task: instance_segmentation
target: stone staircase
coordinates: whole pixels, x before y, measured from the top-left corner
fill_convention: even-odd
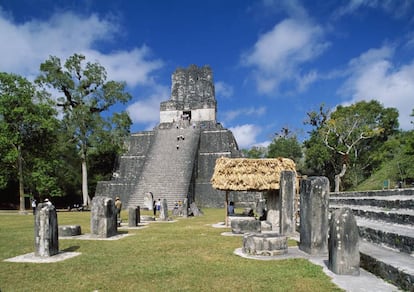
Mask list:
[[[186,198],[194,181],[193,176],[200,136],[200,130],[196,128],[187,127],[178,129],[172,128],[167,129],[159,128],[156,130],[153,143],[146,158],[142,173],[138,180],[136,187],[128,202],[128,207],[143,206],[143,198],[146,193],[152,192],[155,200],[166,198],[169,209],[172,209],[176,201],[183,200]]]
[[[360,235],[360,245],[361,267],[382,278],[393,283],[403,289],[410,291],[414,291],[414,189],[400,189],[396,190],[389,190],[379,191],[331,193],[330,198],[330,209],[333,210],[340,208],[347,207],[351,209],[356,217]]]
[[[110,181],[99,181],[96,188],[95,195],[111,197],[115,199],[116,195],[120,197],[122,202],[127,202],[128,194],[132,193],[136,188],[136,184],[145,163],[147,151],[151,148],[154,134],[153,130],[136,134],[132,134],[129,140],[130,145],[127,152],[120,157],[119,168]],[[125,208],[126,204],[124,204]]]

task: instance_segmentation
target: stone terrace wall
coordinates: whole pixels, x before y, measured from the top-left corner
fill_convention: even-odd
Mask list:
[[[404,188],[402,189],[388,189],[384,190],[364,191],[357,191],[345,192],[331,193],[332,195],[339,196],[349,197],[358,196],[382,196],[403,195],[414,195],[414,188]]]

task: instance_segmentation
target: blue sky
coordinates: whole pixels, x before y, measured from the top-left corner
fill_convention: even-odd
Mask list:
[[[175,0],[108,1],[104,0],[0,0],[0,71],[19,74],[33,80],[39,72],[39,65],[51,55],[64,59],[75,53],[82,53],[91,61],[98,61],[107,69],[109,79],[127,82],[127,89],[134,98],[125,106],[117,106],[115,110],[127,109],[133,121],[132,131],[151,130],[159,121],[159,104],[170,97],[171,75],[177,67],[210,65],[213,71],[218,105],[218,121],[233,131],[241,149],[256,145],[267,145],[283,127],[287,127],[302,139],[306,138],[308,129],[303,124],[307,111],[316,110],[322,102],[329,108],[375,98],[386,107],[396,107],[400,114],[400,127],[406,130],[413,129],[410,115],[414,106],[414,0],[357,0],[343,1],[323,0],[319,1],[271,0],[254,1],[244,0],[211,0],[207,1]]]

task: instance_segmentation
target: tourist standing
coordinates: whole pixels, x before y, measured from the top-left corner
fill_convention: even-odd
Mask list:
[[[232,200],[229,204],[228,209],[228,215],[234,215],[234,203]]]
[[[37,204],[35,197],[34,199],[33,197],[31,205],[32,206],[33,214],[34,216],[35,214],[35,212]]]
[[[117,214],[117,218],[118,222],[121,222],[121,215],[120,217],[122,207],[122,203],[119,197],[116,197],[115,204]]]
[[[156,203],[156,208],[158,212],[160,212],[161,206],[161,202],[159,198],[158,201]]]

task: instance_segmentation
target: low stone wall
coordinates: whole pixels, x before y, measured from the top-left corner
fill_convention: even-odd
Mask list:
[[[332,192],[331,191],[330,196],[353,197],[359,197],[364,196],[368,197],[373,196],[382,196],[403,195],[413,195],[414,197],[414,188],[405,188],[403,189],[388,189],[384,190],[364,191],[340,192]]]

